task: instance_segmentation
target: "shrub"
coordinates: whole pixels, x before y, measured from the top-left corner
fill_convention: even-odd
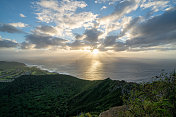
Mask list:
[[[122,115],[122,116],[126,116],[143,117],[165,117],[165,116],[169,117],[176,116],[176,74],[175,72],[170,74],[164,73],[163,72],[160,76],[156,76],[155,80],[153,82],[149,83],[141,83],[138,87],[136,84],[136,87],[131,91],[129,95],[124,96],[124,102],[128,107],[127,111],[125,111]]]

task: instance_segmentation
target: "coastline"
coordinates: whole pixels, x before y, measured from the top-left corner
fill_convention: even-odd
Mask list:
[[[74,76],[66,72],[62,73],[64,72],[60,72],[56,70],[54,70],[55,69],[56,69],[58,68],[54,68],[49,69],[45,67],[43,66],[45,65],[37,65],[31,64],[33,65],[25,63],[24,63],[26,66],[30,68],[31,67],[35,67],[41,70],[43,70],[47,71],[51,73],[56,73],[61,74]],[[53,70],[50,70],[52,69],[53,69]]]

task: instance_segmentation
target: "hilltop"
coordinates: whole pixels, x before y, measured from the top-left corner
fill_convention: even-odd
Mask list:
[[[10,82],[19,77],[23,75],[44,75],[51,74],[55,74],[57,73],[52,73],[45,70],[42,70],[34,66],[33,67],[29,67],[27,66],[23,63],[16,62],[12,62],[0,61],[0,82]]]
[[[79,115],[82,112],[89,112],[95,115],[99,115],[100,112],[104,111],[113,106],[119,106],[123,104],[122,97],[123,93],[128,92],[132,89],[134,83],[128,83],[124,81],[118,81],[112,80],[108,78],[104,80],[98,80],[92,81],[79,79],[75,77],[67,75],[59,74],[55,74],[49,75],[48,72],[44,72],[45,74],[40,75],[38,74],[21,75],[11,82],[0,82],[0,110],[1,116],[58,116],[62,117]],[[14,68],[13,65],[10,67],[2,69],[7,71]],[[27,67],[23,64],[14,63],[19,65],[18,70],[20,66],[21,68]],[[39,70],[41,74],[44,71]],[[10,64],[9,62],[5,64]]]
[[[122,105],[122,100],[121,98],[122,94],[122,90],[129,88],[132,84],[121,81],[115,81],[108,79],[98,81],[94,81],[82,80],[71,76],[65,75],[24,75],[17,78],[12,82],[7,83],[0,91],[0,110],[1,116],[60,116],[62,117],[76,115],[82,112],[92,112],[98,114],[103,111],[113,106],[117,106]]]

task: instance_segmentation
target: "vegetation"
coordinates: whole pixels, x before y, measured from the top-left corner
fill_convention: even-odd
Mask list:
[[[127,111],[121,113],[121,116],[128,117],[126,116],[135,117],[172,117],[176,116],[176,74],[175,72],[171,74],[164,73],[159,76],[156,76],[156,80],[150,83],[143,83],[138,86],[137,86],[131,91],[130,95],[128,95],[124,96],[125,102],[128,108]]]
[[[124,117],[169,117],[176,116],[176,73],[168,74],[164,73],[159,76],[152,82],[138,84],[136,83],[128,83],[130,82],[112,80],[108,78],[104,80],[91,81],[79,79],[71,76],[47,72],[34,67],[35,68],[27,68],[24,64],[12,62],[12,63],[5,62],[0,62],[0,76],[3,76],[4,80],[9,78],[5,77],[4,76],[15,79],[11,82],[0,82],[0,117],[6,117],[4,116],[12,117],[16,116],[21,117],[27,116],[36,117],[42,116],[43,117],[66,117],[70,116],[81,117],[96,117],[102,112],[109,109],[109,108],[114,107],[113,109],[119,109],[116,114],[116,115]],[[30,74],[22,74],[27,71]],[[115,106],[119,106],[119,108],[115,108]],[[19,76],[17,77],[11,77],[13,76]],[[6,67],[7,63],[9,65]]]
[[[23,75],[17,78],[11,82],[0,82],[0,116],[5,117],[3,116],[8,116],[12,117],[17,116],[19,117],[24,116],[33,116],[31,117],[40,116],[57,116],[61,117],[81,115],[82,111],[86,113],[81,116],[90,116],[94,117],[98,116],[100,112],[105,110],[112,106],[122,105],[122,99],[121,97],[127,86],[130,89],[133,83],[127,83],[124,81],[114,81],[108,78],[104,80],[94,81],[83,80],[67,75],[58,74],[54,75],[34,75]]]
[[[96,84],[88,88],[82,92],[78,94],[71,99],[68,104],[69,106],[69,110],[70,110],[68,114],[71,115],[76,115],[80,113],[81,112],[95,112],[93,113],[99,115],[99,113],[110,108],[111,107],[115,106],[119,106],[123,104],[121,96],[122,96],[124,92],[128,92],[132,87],[134,83],[128,83],[124,81],[115,81],[108,78],[109,79],[101,80],[103,81],[98,81]]]
[[[0,61],[0,82],[10,82],[14,80],[16,78],[22,75],[44,75],[51,74],[49,75],[55,74],[57,73],[51,73],[45,70],[42,70],[38,68],[34,67],[27,67],[25,64],[16,62],[10,62]]]
[[[88,112],[89,113],[81,113],[78,115],[74,117],[98,117],[98,115],[95,115]]]

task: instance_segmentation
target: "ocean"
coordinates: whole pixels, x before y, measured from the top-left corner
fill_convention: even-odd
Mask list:
[[[108,78],[110,78],[114,80],[123,80],[133,82],[145,82],[152,81],[154,77],[159,75],[162,73],[168,73],[173,72],[176,67],[176,60],[172,59],[150,59],[130,58],[123,58],[111,57],[108,57],[104,58],[100,58],[96,59],[92,58],[80,58],[74,59],[76,58],[54,59],[49,58],[47,59],[43,59],[21,60],[25,63],[29,65],[35,65],[42,69],[48,70],[52,72],[57,72],[61,74],[66,74],[74,76],[82,79],[91,80],[100,80]]]

